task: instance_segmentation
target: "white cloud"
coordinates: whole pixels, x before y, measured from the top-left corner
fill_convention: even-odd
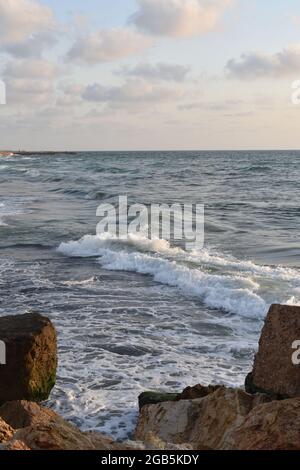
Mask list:
[[[268,77],[279,78],[292,76],[300,72],[300,44],[296,45],[290,46],[275,54],[269,55],[258,52],[247,53],[242,55],[239,60],[232,59],[227,63],[226,68],[230,76],[242,79],[254,79]]]
[[[34,0],[0,0],[0,29],[1,33],[0,42],[1,46],[11,43],[17,43],[25,40],[35,33],[52,29],[54,25],[54,17],[51,9],[41,4]]]
[[[90,102],[95,102],[108,103],[117,106],[125,104],[127,105],[131,103],[150,103],[171,101],[182,96],[182,92],[177,88],[170,88],[157,86],[140,79],[135,80],[130,80],[120,86],[107,87],[97,83],[87,86],[82,95],[83,99]]]
[[[77,39],[71,49],[68,53],[67,58],[70,61],[75,61],[90,64],[95,64],[103,62],[111,62],[131,56],[139,53],[146,48],[152,45],[153,42],[147,37],[129,29],[122,28],[124,29],[114,29],[106,31],[105,30],[91,33],[86,36],[77,38]]]
[[[152,80],[165,81],[183,82],[186,78],[190,70],[190,67],[181,65],[173,64],[162,63],[154,64],[143,63],[139,64],[132,68],[124,67],[117,73],[127,76],[143,78]]]
[[[213,30],[217,28],[226,8],[232,4],[234,0],[139,0],[139,10],[131,17],[129,21],[134,24],[138,29],[151,34],[161,36],[182,37],[186,37],[203,34]]]
[[[21,42],[16,42],[5,44],[2,49],[9,54],[17,58],[22,58],[41,57],[44,50],[49,49],[57,42],[56,31],[46,31],[44,32],[40,32],[33,35],[27,39]]]
[[[53,84],[50,80],[44,79],[34,79],[34,80],[27,78],[17,78],[13,79],[10,79],[7,85],[7,101],[9,106],[16,104],[19,106],[23,106],[30,107],[38,105],[38,106],[43,105],[50,103],[53,97]]]
[[[35,105],[43,105],[49,103],[53,98],[55,80],[58,72],[57,66],[52,63],[45,60],[28,59],[26,60],[10,60],[6,65],[3,76],[7,89],[7,101],[9,106],[14,104],[30,106]]]
[[[57,74],[57,66],[50,62],[45,60],[38,60],[33,59],[27,60],[10,61],[6,64],[6,68],[4,74],[7,81],[13,78],[28,78],[33,79],[37,78],[50,79],[54,78]]]

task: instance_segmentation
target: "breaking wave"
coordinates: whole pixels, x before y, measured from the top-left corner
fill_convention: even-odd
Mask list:
[[[168,241],[156,239],[151,240],[141,235],[129,235],[126,240],[120,240],[107,233],[100,236],[86,235],[82,239],[61,244],[58,249],[61,254],[72,257],[99,257],[99,261],[104,269],[114,271],[128,271],[152,276],[156,282],[179,289],[185,295],[201,299],[208,307],[251,318],[262,318],[266,313],[270,303],[282,300],[278,292],[278,283],[289,284],[291,292],[288,302],[295,302],[293,294],[300,276],[299,270],[281,267],[261,266],[246,260],[239,260],[230,256],[219,253],[208,248],[199,251],[187,252],[179,247],[172,247]],[[283,292],[288,290],[286,285]]]

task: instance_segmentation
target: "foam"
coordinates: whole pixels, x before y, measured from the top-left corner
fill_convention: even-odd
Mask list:
[[[76,257],[98,257],[103,268],[115,271],[129,271],[153,276],[155,281],[179,289],[184,295],[200,298],[209,307],[224,310],[228,312],[248,317],[262,318],[268,309],[268,304],[257,292],[261,285],[250,276],[242,275],[239,270],[241,264],[248,272],[271,273],[271,275],[289,275],[283,271],[277,272],[273,268],[261,267],[249,263],[209,254],[207,250],[190,254],[179,248],[172,248],[166,240],[149,240],[140,235],[129,236],[127,240],[121,241],[106,234],[101,236],[87,235],[78,241],[62,243],[57,250],[64,255]],[[211,275],[208,268],[212,266],[236,269],[229,273],[219,272]],[[195,266],[190,266],[190,261],[197,262]],[[205,261],[210,266],[201,266]]]
[[[257,265],[250,260],[239,260],[227,254],[219,253],[208,248],[187,252],[179,247],[173,247],[168,240],[154,239],[149,239],[142,234],[130,234],[126,240],[120,240],[115,236],[107,233],[102,235],[87,235],[77,241],[72,241],[60,244],[59,251],[69,256],[80,257],[97,256],[102,254],[101,250],[108,247],[112,247],[116,250],[126,248],[135,248],[139,251],[150,252],[165,254],[177,261],[187,261],[203,267],[203,263],[207,267],[220,268],[228,270],[233,270],[238,273],[242,273],[254,275],[265,275],[269,278],[275,279],[290,280],[300,279],[300,270],[286,267],[276,266]]]
[[[99,280],[100,279],[96,276],[94,276],[92,277],[87,279],[81,280],[72,280],[64,281],[63,284],[70,287],[75,286],[87,286],[91,285]]]

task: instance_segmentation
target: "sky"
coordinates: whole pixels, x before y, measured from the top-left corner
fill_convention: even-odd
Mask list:
[[[300,147],[300,100],[291,100],[300,85],[300,49],[300,4],[298,0],[139,0],[0,0],[0,79],[5,83],[7,99],[6,105],[0,105],[0,149],[53,150],[124,150],[291,149]]]

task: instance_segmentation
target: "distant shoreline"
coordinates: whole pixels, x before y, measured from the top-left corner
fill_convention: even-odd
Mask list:
[[[23,156],[40,155],[56,155],[61,154],[72,155],[76,155],[80,152],[70,151],[0,151],[0,156],[6,156],[19,155]]]

